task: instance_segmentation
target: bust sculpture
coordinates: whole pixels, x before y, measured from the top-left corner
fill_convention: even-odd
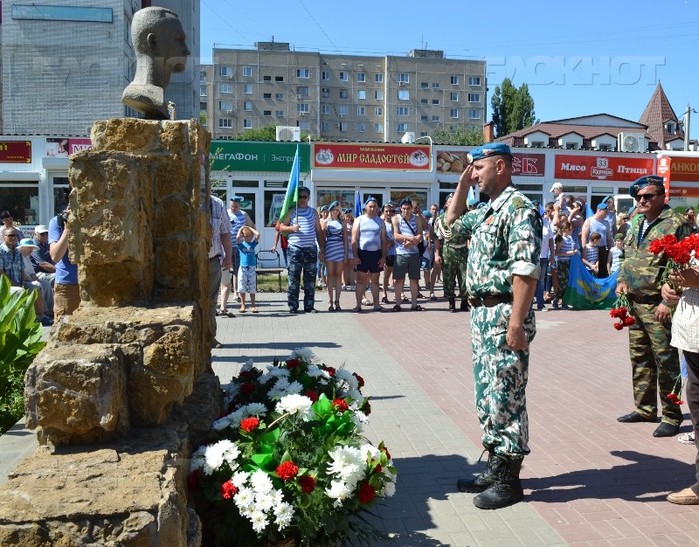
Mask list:
[[[136,56],[136,71],[133,81],[123,90],[122,103],[144,114],[145,119],[169,119],[167,104],[164,95],[164,91],[168,84],[172,73],[183,72],[190,52],[186,44],[186,36],[176,12],[160,7],[147,7],[136,12],[133,18],[131,33]]]

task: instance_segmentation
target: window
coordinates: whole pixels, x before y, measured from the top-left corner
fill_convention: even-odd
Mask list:
[[[397,76],[397,81],[400,85],[400,83],[406,84],[409,83],[409,74],[407,73],[398,73]]]
[[[246,129],[251,129],[253,128],[252,121],[253,120],[245,119],[243,121],[243,128]]]
[[[365,100],[366,98],[366,91],[364,90],[358,90],[357,95],[357,99],[360,100]]]
[[[434,115],[431,117],[431,121],[434,122],[438,122],[440,121],[440,117],[438,115]]]
[[[307,86],[297,86],[296,91],[298,97],[308,97],[309,95],[309,87]]]
[[[400,116],[408,116],[409,114],[409,107],[397,107],[396,112],[397,115]]]
[[[284,118],[284,111],[282,110],[276,110],[275,113],[275,117],[280,118]]]
[[[458,109],[454,108],[450,109],[450,118],[454,119],[458,119],[459,117]]]
[[[243,69],[243,76],[246,77],[252,77],[253,75],[253,71],[252,67],[248,66],[244,66]]]
[[[376,100],[383,101],[384,99],[384,92],[381,90],[376,90],[374,94]]]
[[[310,122],[307,120],[300,120],[298,124],[298,127],[303,130],[308,131],[310,128]]]
[[[366,114],[366,107],[364,106],[358,106],[357,109],[357,115],[360,116],[365,116]]]
[[[253,85],[251,84],[244,84],[243,86],[243,90],[244,94],[253,94]]]
[[[431,102],[432,105],[439,105],[440,103],[440,99],[432,99]]]
[[[481,78],[478,76],[470,76],[468,80],[469,87],[470,86],[480,86],[481,84]]]
[[[457,92],[451,92],[450,95],[450,100],[453,102],[458,102],[459,100],[459,93]]]
[[[233,107],[233,105],[232,101],[224,100],[220,101],[219,100],[218,107],[219,105],[219,110],[224,111],[232,111]]]
[[[230,118],[219,118],[218,123],[219,128],[232,128],[232,119]]]
[[[435,89],[439,89],[440,87],[440,83],[438,82],[433,82],[432,84],[432,88]]]
[[[384,127],[382,123],[375,123],[374,126],[374,132],[377,133],[383,133],[384,129]]]
[[[408,124],[406,123],[398,123],[396,127],[396,132],[401,133],[408,131]]]
[[[263,81],[266,82],[271,82],[271,76],[269,75],[264,75],[263,77]]]
[[[270,93],[264,93],[263,96],[264,99],[270,99],[272,98],[272,94]]]
[[[329,98],[330,96],[330,89],[328,88],[322,88],[321,91],[321,97],[324,98]]]
[[[424,99],[420,99],[420,104],[424,105],[428,105],[429,104],[429,100],[426,98],[422,98]]]
[[[410,95],[408,90],[398,90],[397,95],[398,100],[410,100]]]
[[[275,82],[282,82],[284,81],[284,77],[282,76],[275,76]]]
[[[565,145],[565,149],[574,150],[578,148],[578,144],[574,142],[566,142]]]
[[[276,93],[275,95],[275,99],[278,100],[284,100],[284,94],[282,93]]]
[[[347,132],[349,127],[349,126],[348,122],[342,122],[338,123],[339,132]]]
[[[428,89],[429,87],[429,82],[421,82],[420,86],[422,90],[423,89]]]
[[[349,109],[348,105],[342,105],[338,106],[338,114],[340,117],[344,117],[348,116]]]
[[[307,68],[303,69],[297,69],[296,72],[296,77],[302,79],[309,79],[310,77],[310,70]]]
[[[322,104],[321,107],[321,114],[328,115],[331,113],[330,106],[326,104]]]
[[[243,110],[247,112],[251,112],[253,109],[253,105],[252,101],[244,101],[243,106]]]
[[[330,72],[328,71],[321,71],[321,80],[325,81],[329,81],[331,78]]]
[[[425,123],[428,122],[428,116],[426,115],[421,115],[421,122]]]
[[[366,82],[366,73],[364,72],[358,72],[357,75],[357,82],[363,83]]]
[[[219,93],[222,94],[232,94],[233,90],[233,87],[231,83],[223,83],[219,84]]]
[[[457,75],[453,75],[450,77],[450,81],[451,85],[455,86],[459,85],[459,76]]]
[[[207,108],[207,103],[205,102],[200,102],[200,110],[206,110]]]
[[[365,123],[361,122],[358,122],[356,128],[357,128],[357,132],[366,132],[366,127]]]
[[[310,105],[307,103],[300,103],[296,105],[297,107],[297,113],[300,114],[308,114],[310,111]]]
[[[383,107],[379,106],[378,106],[376,107],[375,108],[375,115],[378,116],[383,116]]]
[[[383,83],[384,79],[383,78],[383,74],[381,73],[376,73],[375,76],[375,82],[378,83]]]
[[[270,110],[263,110],[263,115],[266,116],[270,116],[272,115],[272,111]]]
[[[469,112],[469,119],[474,120],[479,120],[480,118],[480,114],[479,110],[474,109],[470,109]]]
[[[324,121],[325,122],[321,122],[321,132],[326,133],[330,131],[330,122]]]
[[[200,86],[200,96],[202,97],[206,97],[207,95],[207,87],[205,86]]]
[[[468,99],[467,97],[468,102],[480,102],[480,93],[468,93]]]
[[[339,97],[343,99],[347,99],[348,97],[348,90],[346,89],[340,89],[339,92]]]
[[[219,68],[219,72],[220,76],[228,78],[232,78],[233,72],[233,71],[232,67],[228,66],[220,66]]]
[[[18,221],[22,224],[35,224],[38,222],[39,186],[37,180],[30,182],[12,182],[8,184],[4,183],[0,187],[0,202],[3,210],[7,209],[12,215],[14,221]],[[55,208],[55,213],[61,212],[68,202],[68,192],[61,188],[61,202],[65,197],[65,203],[63,203],[61,208]],[[32,232],[27,232],[25,236],[30,236]],[[21,229],[26,231],[25,227]],[[61,180],[58,176],[56,179]]]
[[[349,73],[345,71],[340,71],[339,74],[339,79],[342,81],[349,81]]]

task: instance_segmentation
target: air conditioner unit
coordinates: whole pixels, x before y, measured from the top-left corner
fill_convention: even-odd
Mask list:
[[[228,114],[232,114],[233,110],[231,109],[227,109],[223,111]]]
[[[223,77],[225,79],[231,80],[233,77],[233,75],[231,74],[224,74]]]
[[[627,133],[623,132],[618,135],[618,150],[625,152],[645,152],[647,147],[646,142],[645,135],[638,133]]]
[[[408,83],[404,81],[398,81],[398,86],[401,87],[405,87]]]
[[[301,138],[301,130],[299,127],[291,126],[276,126],[276,141],[283,141],[300,142]]]

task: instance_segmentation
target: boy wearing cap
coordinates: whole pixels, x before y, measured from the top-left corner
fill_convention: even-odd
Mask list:
[[[634,221],[624,240],[624,258],[617,275],[617,295],[625,293],[631,305],[629,311],[635,322],[629,329],[629,346],[632,369],[632,379],[635,410],[616,419],[621,423],[655,422],[658,410],[658,393],[660,397],[662,412],[662,421],[653,434],[654,438],[674,436],[678,431],[683,418],[682,411],[679,405],[667,398],[667,394],[673,391],[680,369],[677,349],[670,345],[672,312],[670,303],[663,299],[661,292],[661,280],[663,272],[667,265],[667,257],[650,253],[649,246],[651,242],[667,235],[674,235],[679,240],[690,234],[690,229],[682,217],[665,204],[665,191],[662,177],[652,175],[639,178],[631,185],[629,195],[637,201],[636,210],[642,217]]]
[[[583,249],[587,247],[591,234],[595,232],[599,233],[601,237],[598,247],[599,265],[598,277],[603,278],[608,276],[607,265],[608,253],[608,249],[613,246],[614,225],[610,226],[606,219],[608,207],[604,201],[597,205],[596,211],[593,216],[585,220],[582,229],[581,237]]]
[[[221,278],[219,310],[221,314],[230,317],[234,316],[227,311],[228,298],[232,289],[235,297],[240,303],[240,296],[237,292],[238,280],[238,272],[240,265],[240,258],[237,238],[232,236],[232,245],[231,268],[223,272]],[[229,208],[227,212],[231,225],[231,234],[238,234],[240,230],[244,225],[256,229],[255,225],[246,211],[241,210],[241,204],[245,198],[235,194],[230,200]]]
[[[469,167],[462,173],[447,214],[447,226],[457,230],[456,219],[461,219],[460,231],[472,231],[467,270],[467,284],[471,309],[471,329],[476,405],[482,432],[482,443],[489,455],[486,470],[472,480],[460,479],[456,485],[462,492],[479,492],[473,502],[480,509],[496,509],[520,501],[524,496],[519,476],[523,458],[530,452],[528,444],[528,421],[525,390],[528,378],[529,346],[535,335],[535,316],[531,306],[539,276],[542,229],[542,220],[533,203],[512,185],[512,155],[509,147],[502,143],[490,143],[471,151]],[[465,214],[468,187],[476,182],[481,192],[491,197],[485,207]]]

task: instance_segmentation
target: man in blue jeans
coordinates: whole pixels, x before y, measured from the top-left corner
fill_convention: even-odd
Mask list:
[[[543,222],[542,243],[540,257],[540,264],[541,272],[537,283],[536,292],[536,298],[537,310],[541,311],[545,309],[544,302],[544,296],[545,288],[549,267],[553,268],[555,263],[554,240],[555,233],[551,225],[551,218],[553,211],[553,202],[546,204],[545,213],[542,218]],[[535,206],[539,205],[536,201]]]

